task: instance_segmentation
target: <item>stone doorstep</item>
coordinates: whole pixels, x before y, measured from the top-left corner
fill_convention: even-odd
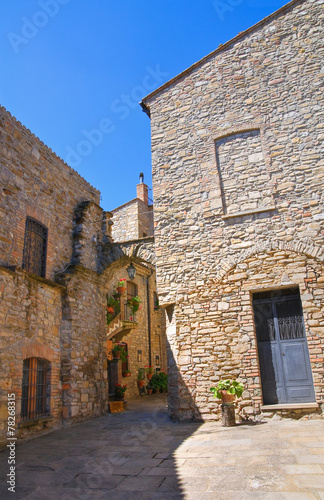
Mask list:
[[[35,425],[37,425],[41,423],[45,423],[49,422],[54,421],[54,417],[52,416],[48,416],[46,417],[41,417],[30,420],[23,420],[19,422],[18,423],[18,428],[22,428],[29,427]]]
[[[286,410],[292,410],[313,409],[318,409],[319,405],[315,402],[313,403],[304,403],[284,404],[280,404],[264,405],[259,408],[263,411]]]
[[[127,408],[127,401],[125,400],[121,401],[109,401],[109,407],[110,413],[116,413],[125,411]]]

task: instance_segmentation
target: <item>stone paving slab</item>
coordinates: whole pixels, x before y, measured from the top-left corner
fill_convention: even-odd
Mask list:
[[[17,486],[15,496],[7,490],[8,453],[6,449],[0,453],[0,499],[5,500],[10,498],[32,500],[170,500],[174,499],[194,500],[324,500],[324,420],[294,421],[287,420],[263,422],[258,425],[238,425],[233,428],[224,428],[218,423],[172,423],[167,417],[165,395],[156,395],[149,398],[129,400],[129,410],[122,414],[112,414],[56,431],[17,445]]]

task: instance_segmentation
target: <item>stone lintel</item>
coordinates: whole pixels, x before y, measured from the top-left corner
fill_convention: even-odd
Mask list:
[[[249,210],[245,211],[241,211],[225,215],[221,216],[224,220],[236,217],[240,217],[248,215],[261,213],[275,210],[277,208],[273,205],[272,205],[268,207],[264,207],[257,209]]]

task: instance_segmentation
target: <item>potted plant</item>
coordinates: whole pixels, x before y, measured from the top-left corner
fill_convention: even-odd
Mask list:
[[[125,292],[126,286],[126,279],[119,279],[117,285],[117,290],[119,294],[123,294]]]
[[[139,310],[140,306],[141,300],[139,296],[135,296],[133,297],[127,301],[128,305],[132,307],[132,313],[134,314]]]
[[[146,390],[148,395],[151,395],[153,391],[153,387],[150,382],[149,380],[149,382],[146,386]]]
[[[150,365],[151,366],[146,366],[144,367],[146,372],[146,375],[149,380],[151,379],[154,373],[154,367]]]
[[[216,387],[211,387],[210,390],[213,393],[214,397],[222,400],[222,403],[226,405],[233,404],[235,397],[240,397],[244,391],[244,387],[242,383],[240,383],[235,380],[231,379],[226,379],[228,380],[223,380],[219,381]]]
[[[143,374],[141,369],[138,369],[137,382],[138,388],[141,389],[144,387],[145,381],[143,377]]]
[[[217,387],[211,387],[210,390],[213,394],[215,398],[221,399],[222,401],[221,410],[222,408],[222,425],[226,427],[236,426],[235,419],[235,414],[234,401],[235,397],[240,397],[242,394],[244,389],[243,384],[236,381],[232,379],[220,380],[216,386]]]
[[[122,371],[122,376],[125,377],[129,377],[131,376],[131,372],[129,370],[126,370]]]
[[[149,382],[152,387],[154,392],[167,392],[168,387],[168,383],[167,374],[162,371],[159,373],[157,373],[153,375]]]
[[[117,310],[120,308],[120,304],[118,300],[117,300],[113,297],[107,295],[107,310],[109,314],[114,314],[120,311]]]
[[[127,385],[115,384],[115,394],[116,400],[120,400],[118,401],[124,400],[125,394],[126,389],[127,391]]]
[[[110,352],[112,355],[114,359],[120,359],[124,362],[127,358],[127,354],[125,350],[124,346],[118,343],[114,345]]]

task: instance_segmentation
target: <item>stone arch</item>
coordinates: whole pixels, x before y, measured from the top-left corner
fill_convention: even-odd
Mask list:
[[[263,240],[248,248],[222,259],[217,269],[216,282],[220,281],[232,270],[239,264],[251,256],[256,255],[260,253],[284,250],[300,254],[304,254],[308,257],[314,258],[320,262],[324,262],[324,250],[317,245],[314,245],[310,239],[303,240],[294,239],[294,241],[288,242],[281,240],[274,240],[266,239],[268,240]]]
[[[100,266],[100,272],[103,273],[109,267],[122,259],[137,259],[145,264],[146,263],[155,266],[155,260],[154,239],[152,238],[141,241],[132,241],[121,243],[107,244],[103,249]]]

